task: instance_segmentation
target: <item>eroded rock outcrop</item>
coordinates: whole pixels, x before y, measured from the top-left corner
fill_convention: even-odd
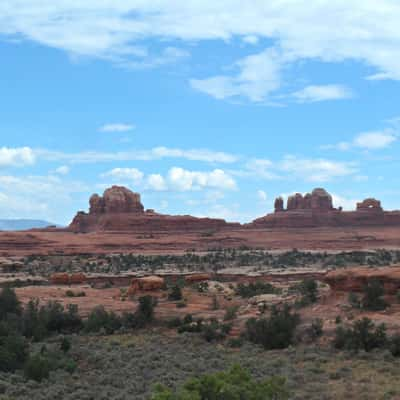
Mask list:
[[[147,276],[149,277],[135,278],[132,279],[130,288],[128,290],[128,295],[133,295],[141,291],[157,291],[163,289],[165,285],[165,281],[162,277],[156,276]]]
[[[301,228],[331,226],[335,227],[358,226],[373,226],[400,225],[400,212],[397,211],[389,212],[384,211],[379,200],[370,198],[358,203],[355,211],[343,211],[342,208],[334,208],[332,196],[323,188],[318,188],[304,195],[297,193],[288,197],[286,210],[284,204],[282,197],[277,198],[275,202],[275,213],[264,216],[252,222],[250,226],[254,227],[275,228]]]
[[[105,191],[103,196],[101,198],[98,194],[94,194],[89,201],[90,205],[90,209],[89,213],[95,215],[110,213],[144,213],[144,208],[141,202],[140,194],[135,193],[124,187],[114,186]]]
[[[202,218],[198,218],[190,216],[173,216],[160,214],[152,210],[144,210],[140,195],[131,191],[125,187],[113,186],[105,191],[103,196],[95,195],[91,196],[89,203],[89,213],[79,211],[68,228],[72,232],[82,233],[108,231],[152,232],[175,231],[211,231],[231,227],[237,227],[241,224],[230,224],[221,219]]]
[[[400,289],[400,267],[386,267],[382,268],[349,268],[332,271],[326,274],[323,280],[329,285],[331,289],[335,291],[356,292],[362,292],[369,281],[370,282],[374,280],[382,283],[386,294],[396,294]]]

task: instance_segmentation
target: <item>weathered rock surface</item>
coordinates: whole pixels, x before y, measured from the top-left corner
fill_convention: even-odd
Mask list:
[[[131,282],[131,285],[128,291],[128,295],[133,295],[141,291],[156,291],[160,290],[165,286],[165,282],[163,278],[158,276],[149,276],[147,277],[137,278],[133,278]]]
[[[357,292],[361,292],[369,281],[376,280],[382,283],[386,294],[396,294],[400,288],[400,267],[385,267],[383,268],[350,268],[332,271],[326,274],[323,280],[330,286],[332,290],[336,291]]]
[[[223,219],[200,218],[189,216],[174,216],[159,214],[152,210],[145,211],[141,199],[140,194],[133,192],[126,188],[117,186],[113,186],[105,191],[102,197],[96,194],[91,197],[89,203],[90,204],[89,213],[79,212],[75,217],[69,227],[69,230],[78,233],[83,233],[105,231],[121,231],[144,232],[170,231],[200,231],[220,229],[222,228],[239,226],[239,224],[228,224]]]
[[[268,228],[299,228],[322,227],[373,226],[400,225],[400,211],[396,211],[388,212],[383,210],[380,201],[371,198],[357,204],[357,211],[344,211],[340,208],[333,208],[332,196],[324,189],[319,188],[305,195],[298,193],[289,197],[287,203],[286,210],[284,207],[282,198],[277,198],[275,202],[275,213],[264,216],[252,222],[251,227]]]

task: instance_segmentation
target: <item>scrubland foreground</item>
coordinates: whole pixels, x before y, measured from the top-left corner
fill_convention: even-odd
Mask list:
[[[287,253],[269,253],[264,251],[226,250],[200,254],[189,253],[179,256],[134,256],[130,255],[29,257],[4,263],[0,293],[0,399],[133,399],[166,400],[207,399],[225,400],[300,399],[400,399],[400,286],[399,269],[400,252],[384,250],[342,253],[306,253],[295,250]]]

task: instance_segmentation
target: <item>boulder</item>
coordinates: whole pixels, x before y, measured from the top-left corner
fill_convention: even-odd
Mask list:
[[[138,292],[143,291],[157,291],[163,289],[165,285],[165,281],[162,277],[156,276],[150,276],[146,277],[138,278],[133,278],[131,282],[131,285],[128,291],[128,295],[133,295]]]

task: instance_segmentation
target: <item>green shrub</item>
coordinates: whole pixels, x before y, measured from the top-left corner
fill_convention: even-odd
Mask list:
[[[24,373],[26,378],[40,382],[45,379],[48,379],[50,372],[50,364],[47,358],[46,358],[41,355],[37,354],[29,358],[25,365],[24,369]]]
[[[8,287],[4,287],[0,292],[0,321],[6,318],[8,314],[20,315],[22,311],[20,303],[13,289]]]
[[[183,387],[174,392],[169,389],[162,386],[157,386],[151,400],[250,400],[284,400],[289,398],[289,394],[286,386],[285,379],[279,377],[275,377],[259,382],[253,379],[249,373],[239,366],[234,366],[227,372],[221,372],[211,375],[207,375],[189,380]]]
[[[245,337],[251,342],[262,345],[266,350],[275,349],[282,349],[287,347],[293,343],[294,335],[296,328],[300,321],[299,314],[291,313],[290,306],[286,305],[281,310],[276,307],[272,308],[270,317],[268,319],[264,318],[259,320],[252,318],[247,321],[246,326]]]
[[[390,352],[391,352],[394,357],[400,357],[400,334],[396,334],[390,338],[389,345]]]
[[[182,300],[183,297],[181,288],[177,285],[174,285],[170,290],[169,294],[168,295],[168,299],[174,301],[178,301]]]
[[[356,293],[352,292],[351,291],[348,295],[348,301],[350,305],[354,308],[358,308],[357,309],[361,308],[361,301],[359,297]]]
[[[322,319],[318,318],[317,318],[313,320],[310,329],[310,335],[312,339],[315,339],[321,337],[323,333],[323,326],[324,324]]]
[[[244,298],[248,298],[264,294],[279,294],[281,291],[269,283],[260,281],[257,282],[246,284],[239,283],[236,288],[236,294]]]
[[[377,280],[373,280],[366,285],[364,289],[364,294],[362,302],[363,309],[374,311],[379,311],[384,310],[387,306],[387,304],[383,298],[384,292],[384,288],[382,283]]]
[[[113,312],[107,312],[101,305],[94,308],[89,314],[85,324],[85,330],[88,332],[100,332],[103,328],[107,334],[113,333],[121,327],[121,321],[119,317]]]
[[[230,306],[232,307],[228,307],[225,313],[224,318],[225,321],[230,321],[236,319],[238,310],[238,306]]]
[[[25,339],[21,336],[17,334],[11,334],[10,336],[0,337],[0,371],[7,372],[12,372],[22,367],[24,364],[28,356],[28,344]]]
[[[153,321],[154,317],[154,310],[157,304],[157,300],[151,296],[146,295],[148,296],[139,297],[139,305],[138,309],[136,313],[136,317],[138,322],[138,326],[143,326],[148,323]]]
[[[63,337],[60,344],[60,348],[63,353],[68,353],[71,347],[71,343],[69,339],[65,337]]]
[[[347,350],[363,350],[368,352],[376,348],[382,348],[387,344],[386,327],[383,323],[377,326],[368,318],[363,318],[363,319],[355,321],[351,327],[347,327],[340,326],[336,328],[335,337],[333,343],[336,348]]]

